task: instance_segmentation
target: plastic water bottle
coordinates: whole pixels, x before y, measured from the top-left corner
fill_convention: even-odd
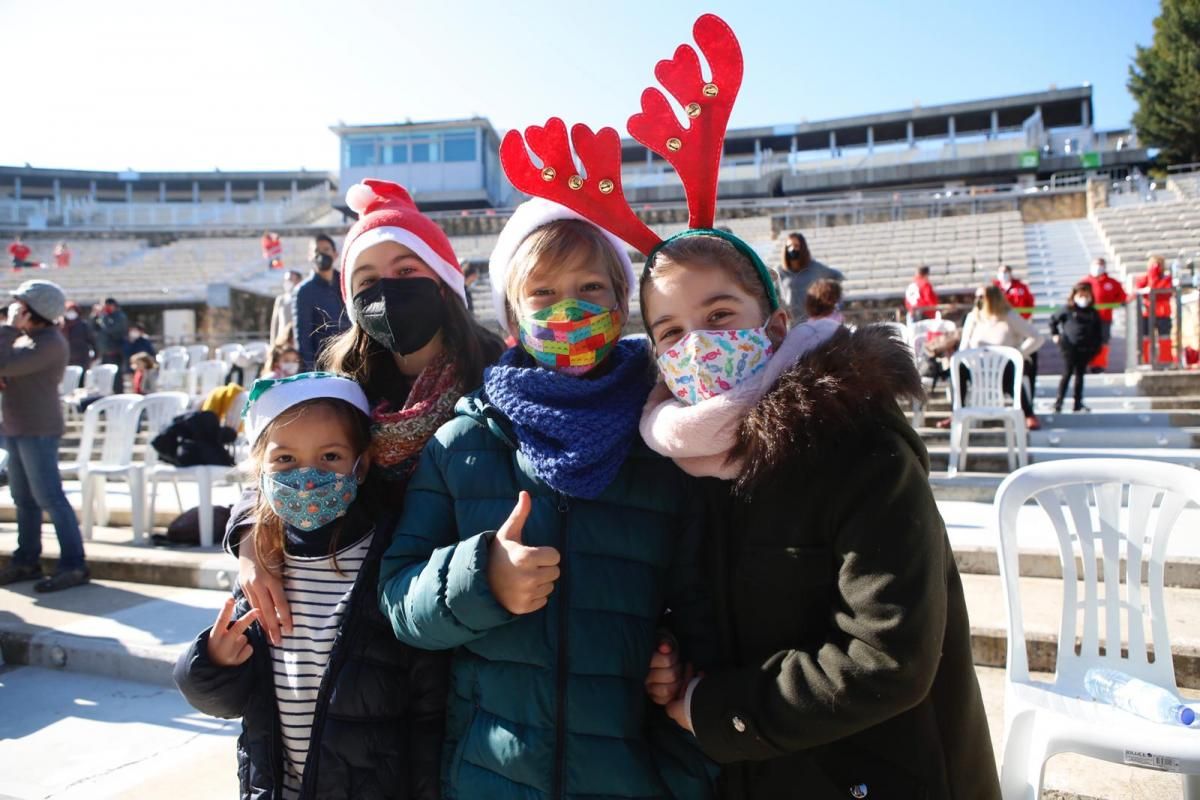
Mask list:
[[[1190,726],[1196,719],[1195,711],[1182,703],[1174,694],[1162,688],[1113,669],[1092,668],[1088,670],[1084,679],[1085,688],[1095,700],[1112,705],[1149,720],[1162,723]]]

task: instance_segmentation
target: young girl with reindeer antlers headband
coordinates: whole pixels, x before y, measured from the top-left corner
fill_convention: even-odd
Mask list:
[[[689,229],[662,242],[630,211],[620,193],[617,133],[574,127],[571,137],[589,178],[574,175],[560,123],[526,137],[545,163],[538,172],[511,133],[501,150],[511,180],[522,191],[554,197],[647,253],[641,284],[642,310],[665,384],[649,397],[639,429],[650,447],[708,482],[705,557],[709,587],[715,598],[719,656],[702,677],[679,682],[667,713],[723,766],[720,793],[729,798],[916,796],[936,798],[999,798],[999,788],[987,724],[972,661],[966,605],[949,542],[927,479],[928,455],[899,410],[897,400],[922,390],[909,353],[884,329],[866,327],[853,333],[826,319],[788,329],[771,275],[755,251],[738,237],[713,229],[718,171],[725,128],[742,76],[742,60],[736,38],[722,21],[708,14],[697,21],[693,33],[710,66],[711,80],[703,79],[695,51],[684,45],[654,72],[688,114],[684,130],[659,90],[648,88],[628,126],[633,137],[672,164],[684,183],[690,214]],[[675,609],[671,620],[686,623],[692,607]],[[669,654],[659,654],[656,670],[670,668]]]

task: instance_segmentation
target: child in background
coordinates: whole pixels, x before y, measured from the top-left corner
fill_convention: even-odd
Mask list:
[[[130,358],[130,367],[132,371],[132,387],[133,393],[141,395],[151,394],[157,390],[158,371],[156,362],[153,356],[145,353],[137,353]]]
[[[537,198],[519,206],[500,235],[490,264],[494,309],[519,344],[485,372],[483,391],[460,400],[457,418],[443,425],[425,448],[408,488],[403,516],[381,572],[380,601],[398,637],[416,647],[454,651],[447,731],[446,795],[460,800],[549,797],[704,798],[712,791],[704,760],[660,712],[652,713],[642,692],[662,613],[699,603],[702,594],[688,561],[698,555],[690,481],[668,461],[649,452],[637,436],[637,423],[653,377],[645,341],[618,339],[629,308],[633,271],[625,244],[563,207]],[[677,628],[682,647],[697,652],[708,622],[693,614],[697,626]]]
[[[843,316],[840,311],[840,307],[842,296],[842,284],[838,281],[827,277],[816,281],[808,288],[805,299],[805,304],[808,321],[827,318],[839,323],[843,322]]]
[[[1092,286],[1087,282],[1080,282],[1074,286],[1067,304],[1050,319],[1050,327],[1053,341],[1059,346],[1063,356],[1064,364],[1054,408],[1056,413],[1061,413],[1068,385],[1073,375],[1075,380],[1074,395],[1074,412],[1085,412],[1089,410],[1083,405],[1084,377],[1088,365],[1099,351],[1103,343],[1103,327],[1099,313],[1095,307]]]
[[[294,376],[300,372],[301,358],[299,351],[294,347],[283,345],[275,345],[270,352],[267,361],[264,365],[262,377],[276,379]]]
[[[390,541],[395,519],[362,485],[369,468],[369,409],[363,391],[352,381],[326,373],[305,373],[285,380],[257,380],[244,418],[261,494],[255,516],[254,544],[260,566],[281,573],[294,624],[278,646],[270,645],[239,585],[222,609],[212,629],[202,632],[176,663],[175,681],[191,705],[221,719],[242,717],[243,732],[237,744],[241,798],[438,798],[446,686],[446,656],[409,648],[392,637],[375,601],[380,556]]]

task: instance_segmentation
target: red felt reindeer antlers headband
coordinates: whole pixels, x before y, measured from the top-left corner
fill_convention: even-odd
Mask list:
[[[713,229],[720,165],[728,122],[744,75],[741,47],[731,28],[719,17],[706,13],[693,24],[693,36],[710,68],[711,80],[703,80],[699,56],[690,44],[679,45],[672,59],[659,61],[653,73],[684,110],[687,120],[684,128],[664,94],[655,86],[643,90],[640,111],[627,121],[630,136],[669,162],[683,182],[689,215],[689,229],[675,236],[712,235],[729,241],[752,262],[764,284],[772,310],[778,307],[778,297],[768,269],[753,248],[735,236]],[[595,133],[583,123],[572,126],[569,139],[564,121],[552,116],[545,125],[507,132],[500,149],[501,164],[512,185],[524,193],[558,203],[620,238],[647,256],[647,270],[664,241],[640,220],[625,198],[621,181],[621,142],[616,129],[604,128]],[[529,150],[540,159],[542,167],[534,165]],[[581,174],[572,155],[571,145],[583,169]]]
[[[654,74],[684,109],[689,123],[683,128],[662,92],[651,86],[641,96],[642,111],[629,118],[628,129],[633,138],[671,163],[684,183],[691,228],[711,228],[714,220],[718,177],[725,132],[743,76],[742,52],[732,29],[718,16],[707,14],[697,19],[692,32],[710,67],[713,79],[706,82],[701,75],[699,56],[689,44],[679,45],[672,59],[659,61]],[[575,124],[569,136],[586,174],[578,173],[568,142],[566,126],[560,118],[550,118],[544,127],[531,126],[522,133],[509,130],[500,148],[502,166],[511,183],[522,192],[558,202],[621,238],[646,255],[660,244],[662,240],[637,217],[625,199],[621,184],[621,147],[619,134],[610,127],[594,133],[586,125]],[[543,162],[541,169],[533,164],[525,145]]]

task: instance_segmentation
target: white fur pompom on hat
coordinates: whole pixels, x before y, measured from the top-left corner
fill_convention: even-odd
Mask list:
[[[535,231],[548,224],[560,220],[578,220],[586,223],[601,231],[614,248],[626,273],[629,296],[623,299],[628,303],[632,296],[637,280],[629,254],[629,246],[611,233],[566,207],[542,198],[533,198],[517,207],[499,235],[489,261],[489,275],[494,313],[501,326],[507,329],[508,322],[506,311],[506,286],[508,272],[513,258],[527,237]]]

